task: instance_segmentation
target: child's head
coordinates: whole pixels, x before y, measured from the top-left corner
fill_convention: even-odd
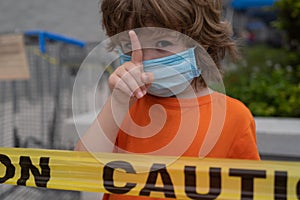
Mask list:
[[[205,48],[219,69],[221,60],[222,60],[227,52],[235,58],[236,56],[236,47],[234,42],[232,39],[232,33],[231,28],[227,22],[222,21],[222,5],[221,0],[102,0],[101,9],[103,20],[103,25],[109,37],[113,36],[124,31],[142,27],[161,27],[177,31],[188,36]]]

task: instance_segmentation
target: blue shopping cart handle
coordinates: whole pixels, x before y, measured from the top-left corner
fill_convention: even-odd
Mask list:
[[[68,44],[72,44],[80,47],[84,47],[86,44],[86,42],[68,37],[66,36],[55,33],[53,33],[41,30],[30,30],[23,33],[28,36],[38,36],[39,40],[39,44],[40,50],[43,54],[44,53],[46,52],[46,39],[50,39],[56,41],[60,41]]]

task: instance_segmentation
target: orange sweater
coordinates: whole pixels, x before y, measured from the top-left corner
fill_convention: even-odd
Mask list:
[[[153,96],[147,95],[135,103],[130,110],[130,117],[125,118],[122,128],[119,133],[116,143],[118,147],[117,152],[141,153],[144,154],[159,155],[205,157],[245,159],[260,160],[256,143],[256,138],[255,123],[253,117],[248,109],[239,101],[222,94],[215,92],[210,95],[205,96],[194,99],[187,99],[179,100],[175,98],[158,98]],[[105,195],[105,200],[150,199],[156,200],[158,198],[138,197],[115,195]]]

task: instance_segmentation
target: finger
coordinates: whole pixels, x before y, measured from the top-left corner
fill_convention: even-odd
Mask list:
[[[144,95],[148,92],[147,91],[151,85],[151,84],[154,80],[154,74],[149,72],[143,72],[141,75],[141,80],[143,84],[143,86],[141,86],[141,89]]]
[[[153,82],[154,80],[154,74],[149,72],[143,72],[141,76],[141,81],[145,84],[149,84]]]
[[[147,85],[144,85],[140,87],[141,91],[143,95],[143,96],[147,94],[147,89],[149,89],[145,86]]]
[[[141,75],[140,72],[143,71],[142,68],[143,67],[142,62],[143,58],[143,54],[139,40],[135,32],[133,31],[129,31],[129,34],[132,46],[132,62],[140,67],[141,67],[139,73],[135,74],[137,73],[133,74],[140,87],[139,89],[135,91],[137,98],[141,98],[143,96],[147,93],[147,89],[141,79]]]
[[[114,77],[110,77],[109,81],[112,82],[110,83],[114,85],[112,92],[113,91],[116,89],[120,91],[130,97],[134,94],[133,93],[127,85],[122,79],[117,76],[112,76]]]
[[[118,79],[122,79],[125,84],[126,84],[128,89],[129,89],[132,94],[138,98],[140,98],[144,96],[144,94],[141,89],[141,88],[144,84],[139,81],[137,81],[134,75],[133,71],[139,71],[139,68],[135,67],[136,68],[133,68],[128,71],[127,72],[126,68],[123,68],[117,71],[116,75],[120,78]]]
[[[143,58],[143,54],[142,50],[141,45],[137,36],[135,32],[131,30],[130,32],[129,30],[129,36],[131,41],[132,47],[132,62],[137,65],[142,65]]]
[[[137,66],[131,63],[126,63],[125,62],[124,67],[126,71],[126,72],[130,73],[132,77],[136,80],[137,84],[141,87],[144,85],[144,81],[143,83],[141,75],[142,75],[141,67],[139,66]],[[132,66],[133,65],[135,66]]]

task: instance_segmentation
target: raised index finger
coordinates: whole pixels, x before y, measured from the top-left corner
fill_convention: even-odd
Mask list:
[[[143,55],[142,48],[141,50],[141,45],[137,36],[135,32],[131,30],[130,32],[129,30],[129,36],[131,41],[132,47],[132,62],[137,65],[142,65]]]

